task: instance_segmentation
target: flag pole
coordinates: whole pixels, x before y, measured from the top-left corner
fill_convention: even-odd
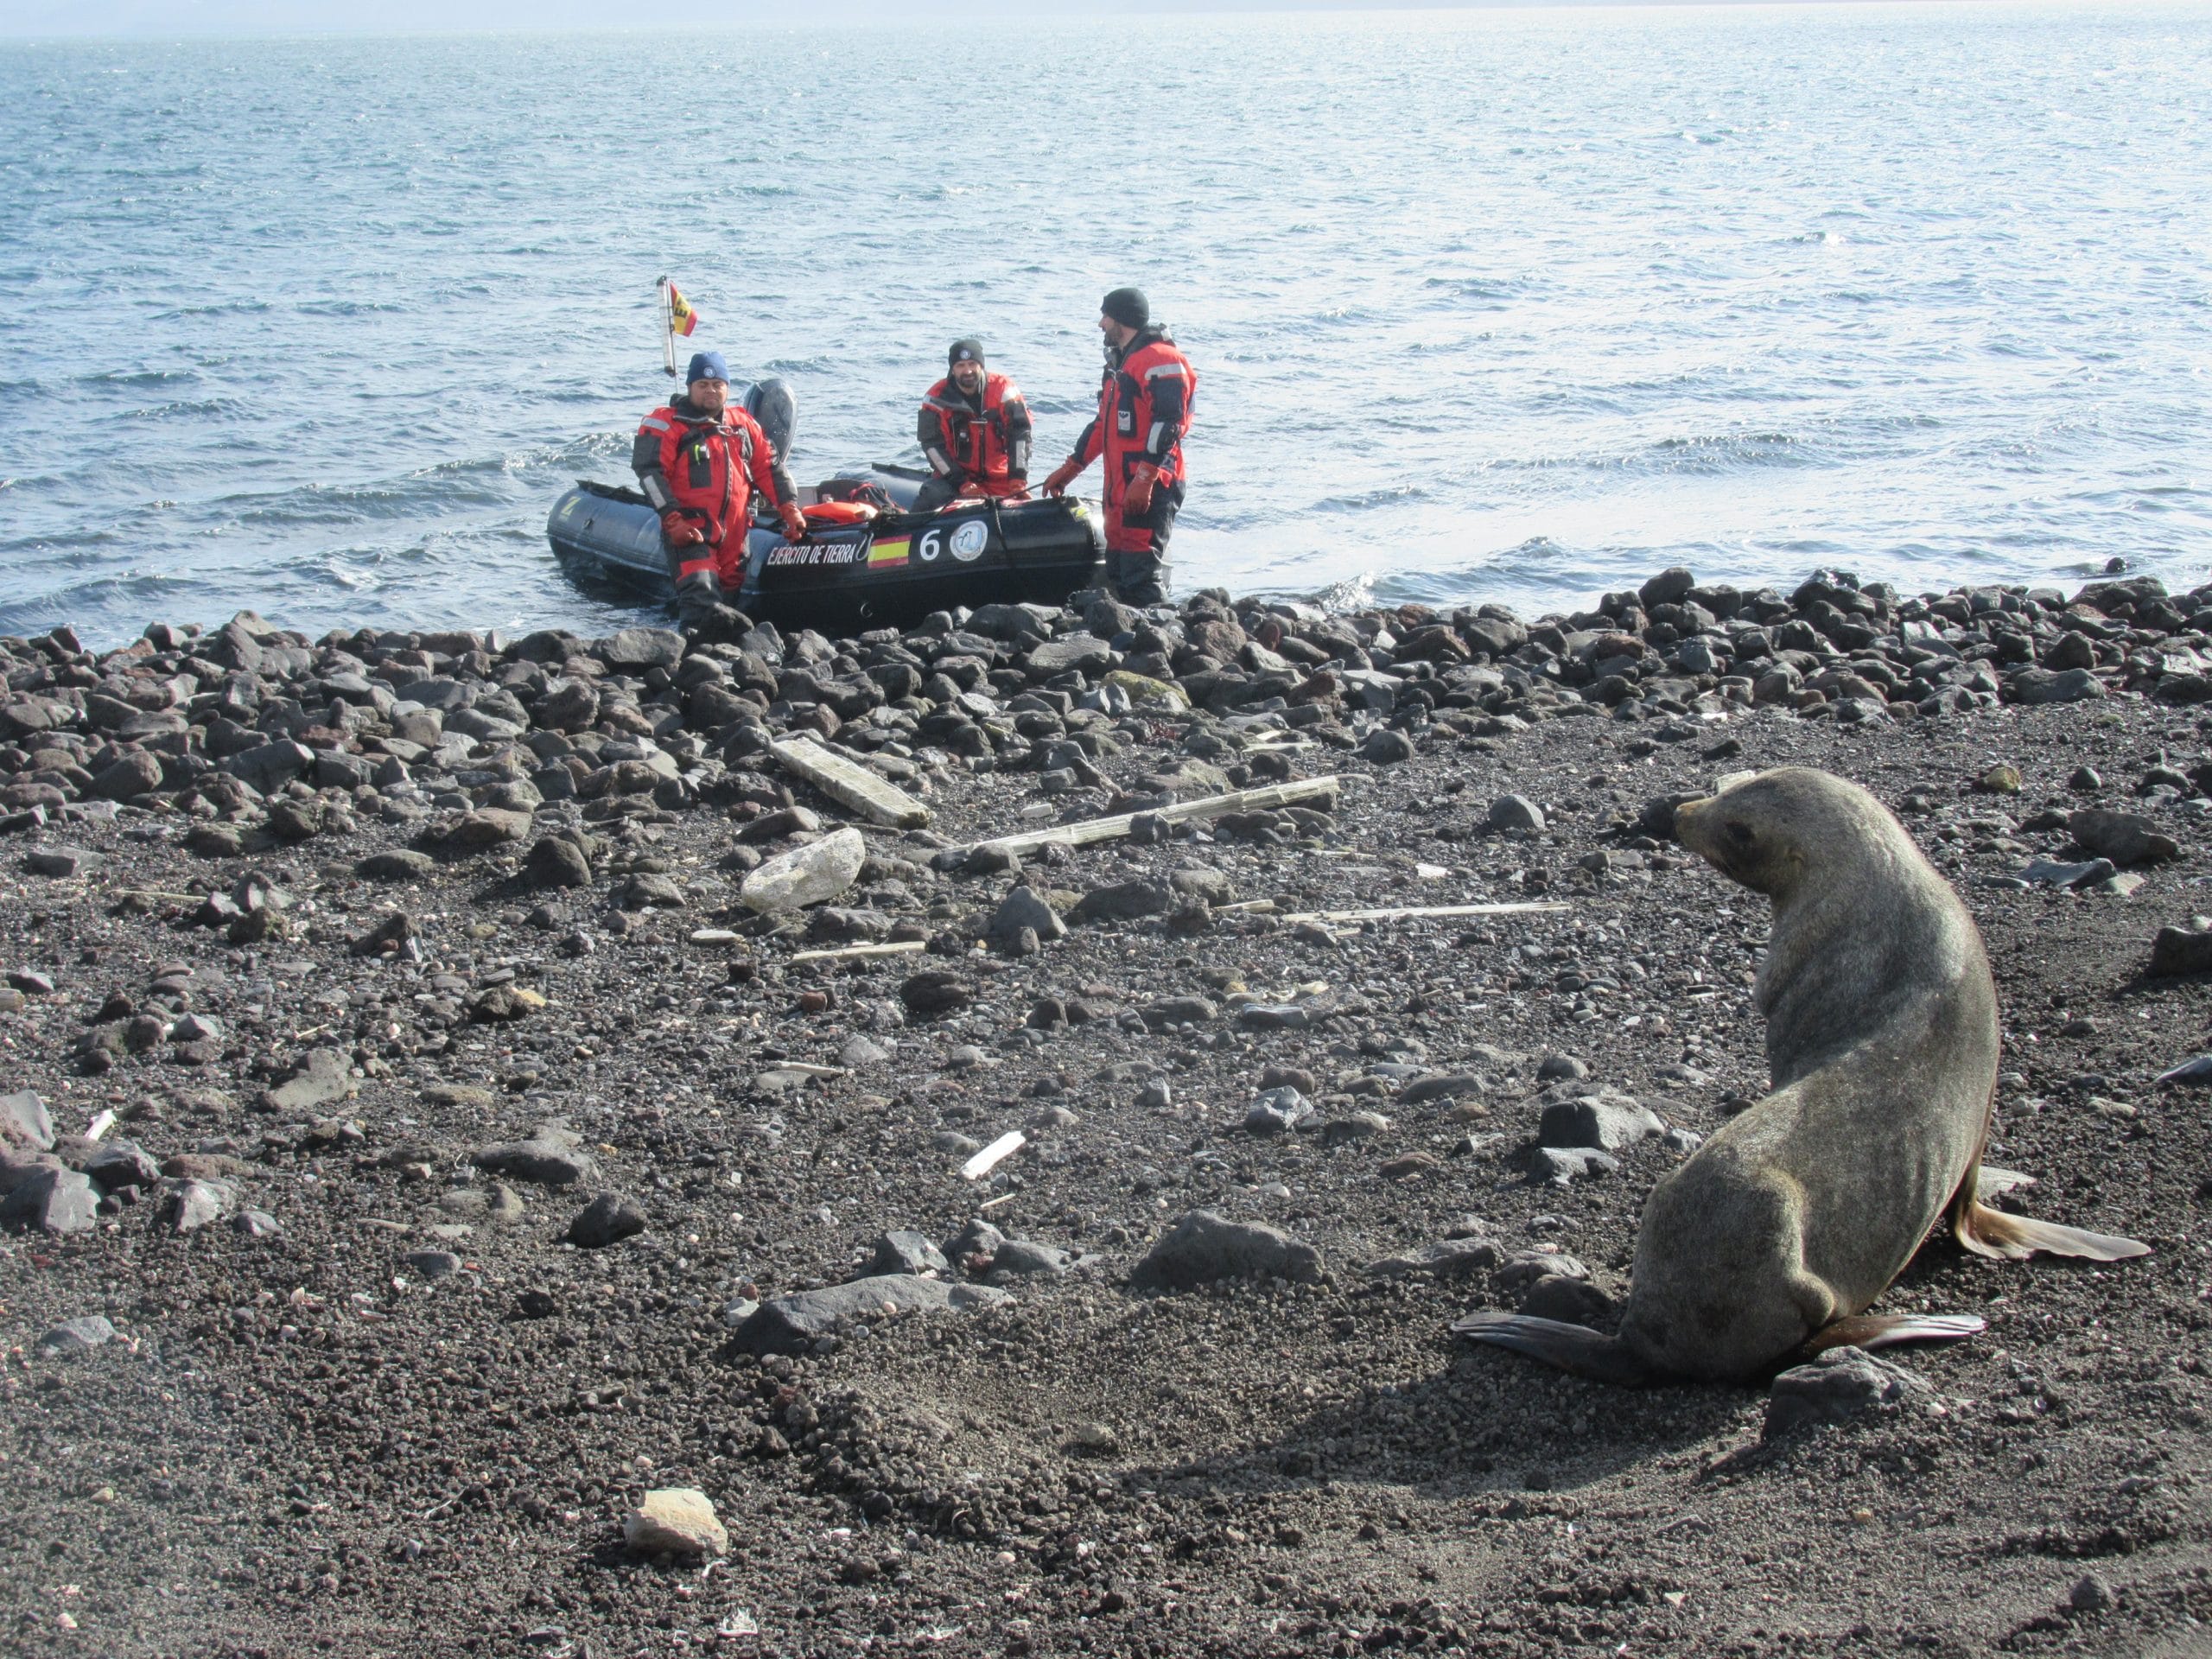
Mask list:
[[[660,315],[663,326],[664,371],[671,378],[678,373],[675,358],[673,317],[671,301],[672,282],[669,276],[664,276],[658,281],[658,290]]]

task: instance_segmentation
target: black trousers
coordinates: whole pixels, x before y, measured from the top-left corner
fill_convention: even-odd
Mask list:
[[[918,512],[934,512],[949,505],[959,494],[959,480],[939,474],[934,474],[918,489],[912,511]]]

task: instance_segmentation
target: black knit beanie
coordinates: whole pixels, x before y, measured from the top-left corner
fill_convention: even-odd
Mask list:
[[[1134,287],[1122,287],[1109,292],[1101,302],[1101,314],[1124,326],[1141,330],[1148,325],[1150,314],[1148,301],[1141,290]]]

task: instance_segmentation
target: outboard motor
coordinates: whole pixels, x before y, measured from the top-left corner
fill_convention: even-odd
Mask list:
[[[773,377],[751,384],[744,395],[741,404],[757,423],[771,442],[778,463],[786,464],[796,429],[797,413],[795,395],[784,379]]]

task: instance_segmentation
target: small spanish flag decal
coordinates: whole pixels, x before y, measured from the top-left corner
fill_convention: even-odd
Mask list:
[[[901,538],[875,542],[871,547],[868,561],[870,569],[906,566],[909,563],[911,538]]]
[[[693,334],[698,321],[698,314],[671,282],[668,287],[670,327],[672,333],[688,337]]]

